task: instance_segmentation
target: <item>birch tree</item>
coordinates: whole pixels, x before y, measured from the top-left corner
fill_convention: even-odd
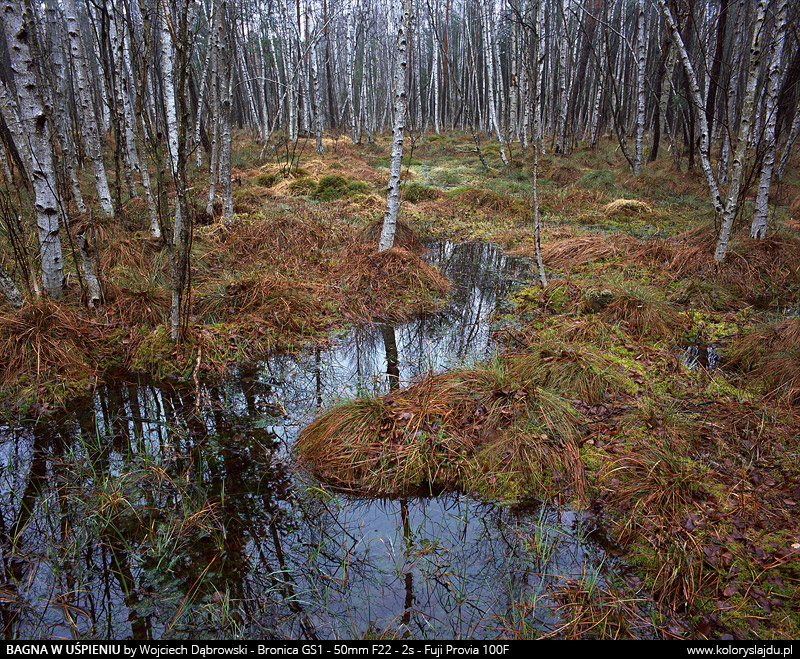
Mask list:
[[[385,212],[378,250],[384,251],[393,247],[399,209],[401,173],[407,103],[408,47],[410,42],[413,18],[412,13],[412,0],[402,0],[402,8],[396,45],[396,56],[394,86],[394,118],[393,137],[390,161],[390,169]]]
[[[80,126],[86,152],[91,160],[100,208],[105,215],[113,218],[114,212],[102,151],[101,137],[89,83],[89,68],[83,40],[80,31],[80,24],[78,10],[75,0],[64,0],[63,5],[69,43],[75,93],[79,110],[78,114]]]
[[[781,67],[787,24],[788,0],[778,0],[776,16],[775,34],[769,70],[764,111],[767,116],[763,137],[764,147],[764,152],[752,223],[750,231],[751,238],[765,239],[768,223],[768,206],[770,186],[772,180],[775,161],[776,143],[776,128],[778,112],[778,97],[781,79]]]
[[[43,87],[30,41],[34,32],[23,1],[6,0],[2,5],[2,27],[8,52],[13,85],[16,92],[16,104],[12,100],[12,96],[3,84],[2,102],[4,115],[7,124],[16,124],[15,146],[23,161],[34,192],[34,203],[41,261],[43,290],[52,298],[61,297],[64,281],[64,276],[60,233],[58,188],[51,147],[51,126],[40,95]]]

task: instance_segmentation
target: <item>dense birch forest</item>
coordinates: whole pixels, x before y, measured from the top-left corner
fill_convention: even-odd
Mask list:
[[[0,43],[0,525],[9,538],[0,542],[0,620],[6,637],[245,638],[531,638],[792,639],[800,635],[800,462],[800,3],[777,0],[1,0]],[[393,509],[396,537],[362,545],[359,520],[381,515],[379,501]],[[452,501],[470,513],[427,512]],[[437,541],[414,536],[434,523]],[[490,576],[472,573],[475,555]]]
[[[121,214],[124,198],[146,198],[152,237],[165,237],[173,255],[173,331],[176,335],[185,287],[192,219],[187,206],[187,171],[191,163],[208,176],[208,212],[218,203],[226,225],[235,223],[231,182],[231,134],[242,129],[263,145],[262,156],[280,140],[314,139],[317,151],[324,150],[322,134],[343,133],[357,145],[396,125],[395,149],[403,149],[403,134],[422,144],[426,134],[470,130],[480,151],[479,139],[496,139],[504,167],[514,145],[568,156],[580,142],[594,147],[602,134],[613,134],[634,175],[667,150],[678,168],[702,168],[720,225],[714,258],[723,262],[745,188],[758,186],[750,235],[763,238],[767,232],[770,184],[782,178],[800,130],[797,95],[800,60],[795,27],[797,7],[786,1],[711,2],[511,1],[384,3],[369,0],[273,2],[53,2],[5,4],[2,95],[3,170],[7,181],[27,181],[34,190],[43,292],[57,298],[63,285],[62,237],[59,231],[71,212],[86,213],[85,195],[92,195],[99,217]],[[387,220],[396,215],[399,168],[390,183]],[[92,169],[93,187],[83,190],[76,174],[85,165]],[[16,306],[22,298],[5,272],[4,291]],[[171,204],[162,197],[167,183],[175,185],[176,197]],[[89,292],[90,305],[97,304],[97,291]]]

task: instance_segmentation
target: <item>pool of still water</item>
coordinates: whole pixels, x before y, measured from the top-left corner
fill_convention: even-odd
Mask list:
[[[143,384],[100,389],[91,403],[45,423],[0,426],[0,520],[3,540],[0,611],[5,638],[243,638],[346,639],[376,637],[427,639],[496,638],[552,632],[559,624],[554,591],[568,580],[600,580],[608,557],[582,514],[541,504],[513,507],[483,502],[461,493],[422,493],[402,499],[369,499],[337,492],[296,469],[291,458],[294,438],[320,409],[353,395],[383,393],[399,379],[401,386],[418,375],[490,356],[493,350],[491,315],[510,290],[535,276],[529,260],[505,256],[498,247],[481,243],[435,245],[428,256],[454,283],[453,301],[443,313],[398,326],[382,325],[354,330],[327,346],[284,355],[239,370],[221,385],[205,387],[198,395]]]

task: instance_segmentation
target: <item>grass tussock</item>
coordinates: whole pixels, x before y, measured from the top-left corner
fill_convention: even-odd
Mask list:
[[[635,259],[656,264],[676,280],[690,277],[710,279],[720,288],[726,289],[755,305],[769,304],[793,298],[800,283],[800,237],[794,233],[776,231],[763,240],[755,240],[745,236],[734,236],[730,243],[726,259],[723,263],[717,263],[713,257],[717,239],[713,226],[704,226],[670,239],[656,240],[645,243],[631,255]]]
[[[795,405],[800,403],[800,318],[795,318],[772,325],[758,327],[735,337],[726,353],[727,362],[733,367],[741,372],[744,379],[760,387],[767,395],[780,397]]]
[[[322,291],[322,287],[315,287],[309,284],[299,284],[287,278],[267,273],[261,273],[241,278],[223,287],[216,293],[209,293],[197,299],[196,311],[201,318],[208,321],[244,314],[255,314],[274,322],[287,332],[301,332],[307,329],[313,321],[316,304]]]
[[[416,253],[420,253],[423,249],[423,245],[414,230],[409,224],[399,218],[397,221],[394,242],[394,246]],[[383,225],[383,219],[376,219],[365,226],[359,231],[358,235],[363,241],[377,248]]]
[[[363,321],[371,319],[397,321],[436,310],[443,302],[450,289],[450,283],[438,270],[425,262],[420,256],[401,247],[396,247],[377,253],[370,247],[363,244],[356,244],[351,246],[336,272],[341,283],[346,313],[351,319]]]
[[[627,216],[636,216],[647,213],[651,213],[652,209],[649,204],[640,200],[621,198],[613,201],[605,205],[602,209],[604,214],[611,217],[620,215]]]
[[[604,296],[599,312],[608,323],[622,325],[624,329],[637,339],[648,337],[657,340],[662,340],[673,336],[676,328],[679,324],[679,317],[677,313],[658,290],[652,287],[634,282],[625,282],[602,290],[601,295],[607,293],[607,301]]]
[[[587,235],[569,238],[542,246],[542,257],[544,262],[548,267],[557,268],[567,268],[579,266],[595,261],[607,260],[622,257],[639,244],[635,238],[626,235],[608,236]],[[512,253],[527,254],[527,248],[518,248]]]
[[[520,202],[509,196],[489,190],[477,187],[468,187],[463,189],[456,191],[455,196],[460,204],[487,211],[514,214],[521,210]]]
[[[543,386],[569,398],[576,398],[586,403],[593,404],[601,403],[609,396],[624,386],[624,378],[617,365],[591,346],[586,344],[552,342],[537,346],[524,353],[517,355],[512,361],[512,368],[524,379],[539,382]]]
[[[538,386],[505,362],[499,361],[485,366],[426,377],[406,389],[378,398],[354,400],[326,411],[302,431],[295,448],[305,466],[340,485],[363,492],[395,494],[425,486],[442,486],[479,494],[488,498],[517,499],[548,492],[583,501],[586,484],[576,440],[576,413],[568,401],[547,389]]]
[[[118,286],[112,282],[107,282],[104,286],[104,297],[107,312],[119,321],[121,325],[129,327],[140,325],[151,327],[166,322],[170,306],[170,299],[166,288],[157,286],[150,286],[140,289],[136,289]]]
[[[16,393],[20,402],[24,399],[33,400],[41,395],[40,387],[50,387],[50,394],[56,403],[64,403],[65,399],[85,389],[90,379],[99,375],[103,367],[92,357],[98,348],[109,341],[109,327],[68,305],[43,298],[29,303],[17,311],[3,311],[0,316],[0,382],[3,387],[10,386]],[[47,395],[42,395],[43,400],[47,401]]]

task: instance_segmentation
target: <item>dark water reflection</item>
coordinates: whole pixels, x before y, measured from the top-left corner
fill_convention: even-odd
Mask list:
[[[499,249],[483,244],[437,245],[431,256],[456,285],[452,304],[440,315],[395,327],[384,325],[353,332],[331,346],[274,358],[240,370],[223,384],[188,393],[144,384],[100,389],[92,402],[50,422],[0,426],[0,613],[6,638],[358,638],[372,633],[414,638],[493,638],[510,634],[512,627],[543,631],[557,625],[550,588],[565,579],[598,575],[604,551],[587,540],[581,516],[542,505],[523,510],[493,505],[454,493],[398,500],[363,499],[332,491],[293,468],[290,449],[299,431],[321,408],[354,394],[380,394],[428,371],[448,368],[492,352],[489,317],[510,288],[534,275],[527,260],[506,258]]]

